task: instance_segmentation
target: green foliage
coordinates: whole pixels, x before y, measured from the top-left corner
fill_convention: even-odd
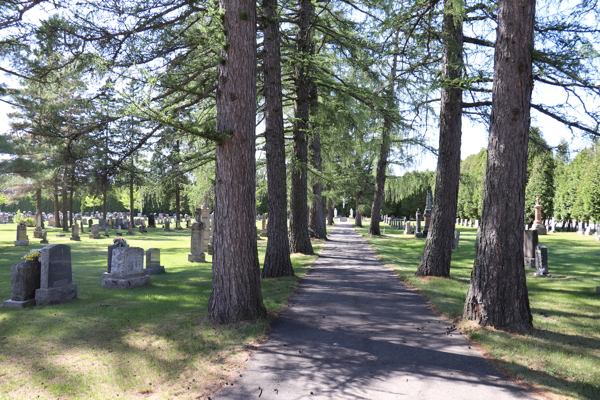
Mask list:
[[[529,134],[527,183],[525,193],[524,222],[528,224],[532,223],[535,217],[535,211],[536,197],[540,196],[540,203],[542,206],[542,218],[549,216],[554,215],[554,201],[555,193],[554,172],[555,166],[551,151],[538,128],[532,127]]]
[[[487,149],[483,148],[479,153],[470,156],[461,162],[461,169],[457,207],[457,217],[472,219],[481,219],[483,212],[484,186],[485,178],[485,173],[487,165]]]

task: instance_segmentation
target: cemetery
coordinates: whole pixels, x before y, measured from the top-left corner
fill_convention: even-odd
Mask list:
[[[165,1],[27,0],[0,4],[0,299],[0,399],[98,400],[111,399],[261,400],[288,399],[478,399],[600,399],[600,99],[598,5],[596,1],[500,0],[488,4],[453,0],[394,2]]]

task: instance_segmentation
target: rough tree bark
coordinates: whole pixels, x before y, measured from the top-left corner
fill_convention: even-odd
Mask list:
[[[525,178],[526,173],[532,80],[533,25],[535,12],[535,0],[499,0],[498,5],[498,24],[496,33],[495,70],[492,93],[493,97],[484,198],[484,209],[480,237],[477,245],[476,258],[464,307],[463,318],[477,321],[481,325],[492,326],[499,329],[524,332],[532,329],[532,317],[530,309],[524,268],[523,239]]]
[[[281,82],[279,21],[277,19],[277,0],[263,0],[264,26],[264,65],[265,128],[268,192],[268,209],[269,225],[267,246],[262,274],[262,278],[266,278],[295,275],[291,262],[287,222],[287,195],[283,112],[281,96]]]
[[[42,203],[41,188],[37,187],[39,188],[36,188],[36,229],[37,227],[37,221],[41,220],[42,208]]]
[[[63,216],[62,227],[64,232],[69,232],[68,219],[68,212],[67,214],[68,206],[68,164],[66,164],[64,168],[62,186],[62,190],[63,212]]]
[[[215,185],[216,203],[214,215],[212,282],[212,291],[208,308],[213,323],[224,324],[267,317],[260,289],[260,273],[256,239],[255,214],[255,123],[256,97],[256,11],[255,2],[251,0],[221,0],[220,5],[224,11],[223,26],[228,46],[221,50],[222,61],[218,65],[217,108],[217,131],[230,136],[216,147],[216,180]]]
[[[61,227],[60,214],[59,192],[58,185],[58,178],[56,175],[54,178],[54,187],[53,200],[55,219],[55,227],[59,228]]]
[[[464,8],[462,0],[444,0],[444,51],[442,69],[442,84],[440,118],[439,152],[436,175],[436,186],[431,223],[429,229],[423,257],[415,275],[428,276],[439,276],[448,277],[450,273],[452,250],[452,242],[456,215],[460,170],[461,127],[462,105],[462,90],[458,84],[462,67],[462,52],[463,48],[462,17],[461,12]]]
[[[322,184],[318,181],[321,177],[316,177],[317,181],[312,188],[314,197],[313,204],[313,211],[315,212],[310,214],[313,219],[311,226],[314,230],[315,236],[318,239],[326,239],[325,214],[325,209],[322,194]],[[318,171],[322,171],[321,156],[321,152],[320,135],[315,134],[311,143],[313,167]],[[316,100],[316,92],[314,97]]]
[[[133,165],[133,160],[132,162],[130,176],[130,185],[129,189],[130,199],[130,222],[131,226],[133,226],[134,220],[134,174],[133,170],[134,166]],[[133,230],[131,234],[134,234]]]
[[[311,0],[300,0],[299,23],[299,30],[297,38],[299,58],[296,70],[296,104],[294,130],[292,177],[292,197],[291,201],[292,217],[292,222],[290,240],[290,250],[295,253],[314,254],[309,234],[308,225],[307,180],[308,146],[307,138],[309,127],[310,99],[310,92],[313,84],[310,72],[308,57],[312,54],[313,49],[312,40],[312,23],[314,16],[314,9]]]
[[[69,217],[69,226],[71,226],[72,227],[74,219],[73,210],[73,203],[74,191],[75,190],[71,189],[69,195],[69,212],[70,210]]]
[[[362,223],[360,211],[360,200],[362,193],[362,191],[357,191],[355,198],[356,200],[355,225],[355,226],[360,227],[362,227]]]
[[[327,204],[327,224],[331,226],[333,225],[334,212],[331,199],[328,199]]]
[[[176,176],[175,177],[175,183],[176,187],[175,194],[176,199],[175,204],[176,221],[179,222],[179,227],[181,227],[181,221],[180,217],[181,211],[181,195],[180,191],[181,189],[180,185],[179,166],[180,143],[177,139],[175,148],[176,154],[178,158],[175,163],[173,168],[174,168]]]

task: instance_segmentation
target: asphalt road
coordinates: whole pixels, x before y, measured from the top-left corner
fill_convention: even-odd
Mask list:
[[[289,308],[273,322],[269,338],[251,358],[241,378],[221,390],[211,399],[243,400],[256,398],[284,400],[291,399],[372,399],[376,400],[399,399],[487,399],[500,400],[532,398],[531,394],[509,381],[475,350],[470,348],[466,339],[455,330],[450,322],[435,315],[421,296],[404,286],[394,273],[376,260],[375,254],[361,237],[348,225],[337,224],[334,228],[320,256],[291,299]]]

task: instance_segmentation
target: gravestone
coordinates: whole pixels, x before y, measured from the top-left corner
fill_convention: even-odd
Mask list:
[[[116,226],[118,227],[123,226],[122,221],[123,220],[119,217],[117,217],[116,220]]]
[[[131,235],[135,234],[133,232],[133,225],[134,224],[130,223],[129,222],[128,227],[127,235]]]
[[[99,231],[100,233],[100,229],[99,225],[95,224],[91,226],[91,231],[89,235],[87,236],[91,239],[100,239],[101,237]]]
[[[111,273],[112,261],[113,250],[119,247],[121,247],[117,245],[109,245],[107,249],[108,253],[107,264],[107,272],[110,273]]]
[[[454,235],[452,242],[452,250],[458,250],[460,246],[460,231],[456,231],[455,230]]]
[[[146,227],[144,222],[143,220],[139,227],[139,233],[145,233],[147,232]]]
[[[12,286],[12,294],[11,299],[4,301],[4,307],[13,308],[21,308],[35,305],[35,290],[40,288],[40,284],[41,264],[39,260],[27,260],[14,265],[12,265],[12,278],[11,282]]]
[[[50,305],[63,303],[77,298],[77,285],[72,282],[71,250],[68,245],[55,244],[44,247],[41,251],[41,269],[40,288],[36,290],[35,297],[36,305]]]
[[[144,269],[144,273],[148,275],[160,274],[165,272],[164,267],[160,265],[160,249],[152,248],[147,250],[146,257],[146,269]]]
[[[353,209],[351,208],[349,212],[349,217],[352,218],[353,218]]]
[[[16,246],[25,246],[29,245],[29,242],[27,232],[27,226],[25,225],[18,224],[17,227],[17,232],[16,239],[17,240],[12,243]]]
[[[129,289],[149,283],[149,277],[144,274],[143,263],[144,249],[137,247],[118,247],[113,249],[112,254],[111,267],[111,271],[103,273],[103,288]]]
[[[551,276],[548,272],[548,251],[547,246],[539,245],[536,248],[536,262],[537,276]]]
[[[537,230],[525,230],[524,233],[523,252],[524,250],[524,260],[525,268],[535,268],[535,259],[536,255],[535,252],[539,242]]]
[[[537,231],[538,235],[547,235],[547,230],[545,225],[543,224],[542,219],[542,215],[541,209],[542,207],[540,203],[540,197],[538,196],[536,197],[535,214],[535,220],[532,225],[531,230],[533,230]]]
[[[175,230],[183,230],[183,227],[182,229],[180,220],[176,220],[176,226]]]
[[[41,213],[38,213],[36,216],[36,227],[34,231],[34,238],[40,238],[42,237],[43,223],[43,218]]]
[[[261,225],[261,229],[260,236],[264,237],[268,237],[268,213],[265,213],[262,218]]]
[[[168,232],[173,231],[170,228],[170,223],[169,219],[165,219],[164,226],[163,230],[166,232]]]
[[[91,229],[93,225],[93,220],[91,217],[88,221],[88,227]]]
[[[81,219],[80,222],[80,230],[82,234],[85,234],[84,225],[85,227],[84,219]]]
[[[79,227],[75,222],[72,226],[72,234],[70,238],[70,240],[76,241],[80,241],[79,231]]]
[[[48,244],[47,235],[47,231],[43,230],[45,231],[42,231],[42,241],[41,239],[40,244]]]
[[[405,235],[409,235],[413,234],[413,228],[410,221],[408,221],[404,223],[404,233]]]
[[[415,237],[418,238],[424,238],[424,235],[421,230],[421,214],[419,209],[417,209],[416,216],[416,226]]]
[[[205,256],[203,252],[203,242],[204,224],[201,222],[196,222],[192,224],[191,233],[191,247],[190,252],[188,255],[188,262],[205,262]]]
[[[430,192],[428,192],[426,198],[426,206],[424,212],[424,220],[423,237],[427,237],[431,221],[432,215],[432,196]]]

